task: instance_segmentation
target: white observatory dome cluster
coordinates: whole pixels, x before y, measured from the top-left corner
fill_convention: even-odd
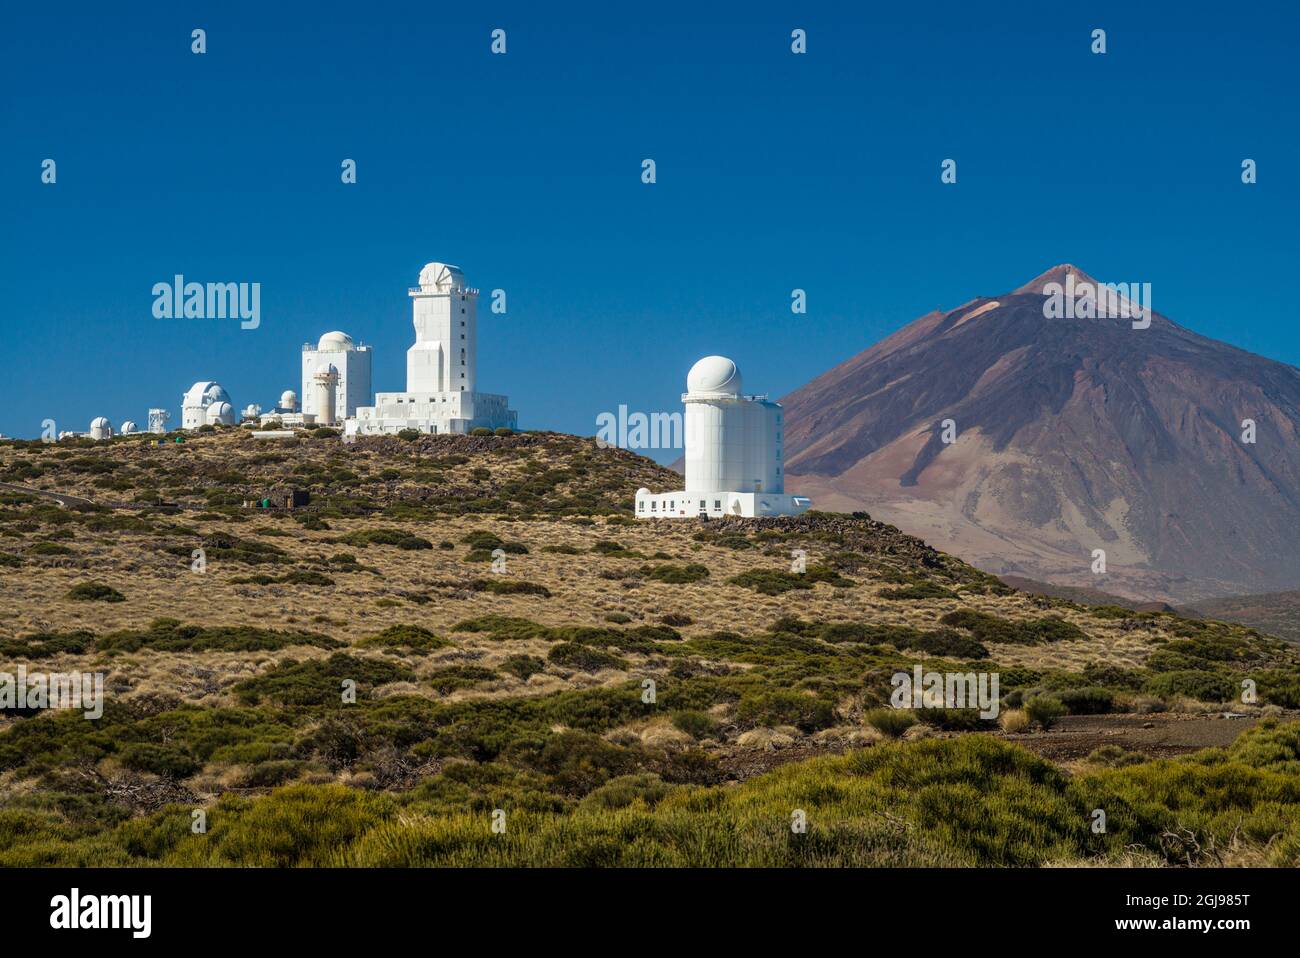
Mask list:
[[[746,396],[743,391],[743,378],[735,361],[713,354],[697,361],[687,374],[687,391],[681,397],[685,407],[685,490],[657,494],[643,488],[636,493],[635,512],[637,519],[799,515],[811,507],[809,498],[784,494],[783,429],[783,407],[763,396]]]
[[[201,381],[194,384],[182,397],[182,428],[192,430],[204,425],[233,425],[235,420],[235,412],[228,393],[220,384],[212,381]]]

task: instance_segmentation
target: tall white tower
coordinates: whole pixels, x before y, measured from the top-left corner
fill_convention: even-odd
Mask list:
[[[317,372],[314,377],[315,400],[314,405],[316,422],[325,425],[331,425],[338,422],[340,418],[337,413],[337,397],[339,381],[339,373],[333,365],[328,365]]]
[[[170,418],[170,414],[166,409],[158,408],[151,408],[148,412],[147,428],[149,433],[161,434],[166,432],[166,424]]]
[[[410,289],[416,340],[407,355],[407,393],[420,394],[475,391],[476,307],[478,290],[466,287],[462,271],[457,267],[435,262],[424,266],[419,275],[419,286]]]
[[[654,494],[644,487],[635,494],[636,518],[683,518],[732,516],[755,517],[803,514],[812,504],[808,497],[784,494],[783,409],[763,396],[744,395],[741,372],[730,358],[715,355],[702,358],[688,371],[687,392],[681,395],[685,408],[684,490]]]

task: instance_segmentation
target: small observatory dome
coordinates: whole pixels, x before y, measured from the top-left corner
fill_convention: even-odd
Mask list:
[[[702,358],[693,365],[688,374],[687,381],[687,392],[693,394],[740,395],[743,387],[743,381],[740,371],[733,361],[721,356],[714,355]]]
[[[318,342],[318,351],[345,351],[353,348],[353,339],[347,334],[340,331],[332,331],[323,335]]]
[[[419,285],[422,291],[429,292],[446,292],[465,288],[463,273],[459,267],[436,262],[425,264],[419,275]]]
[[[125,435],[137,433],[139,431],[137,425],[134,421],[128,420],[122,423],[119,430],[120,434]]]
[[[90,424],[90,438],[98,440],[106,439],[112,436],[113,432],[111,423],[107,418],[102,416],[94,418]]]
[[[280,401],[280,408],[287,411],[297,411],[298,398],[294,390],[286,390],[281,394]]]
[[[213,403],[206,408],[206,420],[208,424],[215,424],[234,425],[234,407],[228,402],[222,401]]]

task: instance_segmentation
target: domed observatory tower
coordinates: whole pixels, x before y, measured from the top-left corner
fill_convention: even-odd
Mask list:
[[[477,305],[478,290],[467,286],[460,268],[435,261],[425,265],[418,276],[419,285],[407,290],[412,303],[415,342],[407,351],[407,380],[405,393],[376,393],[374,407],[359,407],[345,425],[347,435],[389,433],[412,429],[427,433],[467,433],[476,428],[517,428],[517,413],[509,409],[507,396],[476,391]]]
[[[300,412],[306,417],[303,421],[325,423],[340,422],[356,413],[356,409],[371,402],[372,350],[370,346],[355,343],[352,337],[341,331],[333,331],[322,335],[314,348],[309,342],[302,345],[302,410],[283,410],[287,412]],[[317,404],[322,393],[316,387],[318,373],[327,372],[332,368],[337,375],[334,403],[327,410]]]
[[[638,518],[683,518],[731,515],[754,517],[802,514],[812,505],[809,498],[784,494],[783,408],[765,397],[744,395],[742,375],[734,362],[722,356],[708,356],[698,361],[687,374],[687,392],[681,396],[685,407],[685,490],[654,494],[643,488],[636,495],[635,513]]]
[[[194,384],[182,397],[182,429],[193,430],[207,424],[234,424],[234,413],[229,394],[218,382],[202,381]]]

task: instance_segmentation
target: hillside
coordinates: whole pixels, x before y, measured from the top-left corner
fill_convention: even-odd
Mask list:
[[[786,396],[788,486],[810,495],[821,509],[865,510],[989,571],[1176,604],[1212,595],[1292,589],[1300,584],[1300,540],[1289,531],[1300,527],[1300,370],[1194,334],[1156,312],[1147,329],[1134,329],[1129,319],[1044,318],[1044,285],[1073,275],[1078,284],[1096,282],[1075,267],[1062,264],[1008,293],[976,298],[951,311],[929,313]],[[1107,573],[1096,576],[1091,569],[1093,549],[1106,551]],[[1256,443],[1240,441],[1245,418],[1256,422]],[[942,422],[955,423],[956,442],[944,443]]]
[[[64,507],[33,493],[0,489],[0,672],[101,672],[104,715],[0,706],[0,865],[825,864],[899,865],[1300,863],[1300,803],[1284,796],[1300,762],[1300,652],[1246,627],[1028,595],[867,515],[640,523],[627,517],[634,489],[672,484],[673,474],[637,456],[570,436],[381,438],[347,444],[323,431],[273,446],[234,428],[160,444],[144,436],[101,443],[0,443],[0,481],[93,500]],[[888,709],[892,675],[918,667],[1000,675],[1000,719],[981,719],[974,709]],[[295,511],[244,506],[289,482],[312,501]],[[790,801],[807,811],[816,841],[790,841]],[[1092,836],[1086,814],[1104,800],[1113,813],[1110,833]],[[1197,847],[1165,836],[1176,821],[1203,839]],[[1233,783],[1230,811],[1212,797],[1226,775]],[[208,833],[191,833],[192,809],[210,813]],[[490,829],[499,808],[512,822],[503,838]],[[1244,679],[1257,684],[1257,701],[1239,701]]]
[[[1202,601],[1186,610],[1186,614],[1241,623],[1290,641],[1300,643],[1300,590],[1265,594],[1236,596]]]

